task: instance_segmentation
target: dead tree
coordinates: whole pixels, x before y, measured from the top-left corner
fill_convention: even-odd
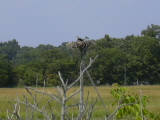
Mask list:
[[[85,120],[90,120],[93,108],[95,104],[96,103],[89,105],[88,100],[88,98],[85,102],[84,100],[79,102],[79,103],[71,105],[67,105],[67,102],[75,96],[79,94],[83,88],[83,85],[81,90],[81,87],[69,95],[67,95],[68,91],[72,88],[78,83],[82,80],[83,76],[91,66],[94,62],[96,60],[97,56],[94,59],[90,58],[90,60],[87,66],[80,70],[80,73],[76,80],[75,79],[72,83],[68,84],[68,82],[63,82],[65,81],[62,76],[60,70],[58,73],[61,83],[61,86],[57,86],[57,88],[56,88],[59,95],[58,97],[55,93],[51,93],[53,94],[44,91],[44,89],[42,90],[40,90],[36,88],[31,87],[27,87],[25,88],[27,92],[30,96],[32,98],[33,102],[30,101],[28,96],[25,95],[23,100],[21,100],[18,98],[17,98],[15,106],[14,112],[10,112],[10,115],[8,115],[8,120],[10,120],[10,118],[16,118],[16,120],[20,120],[22,119],[19,113],[20,106],[17,107],[17,105],[22,104],[26,106],[26,109],[30,109],[29,108],[40,113],[44,118],[44,120],[55,120],[55,116],[53,111],[52,108],[50,112],[47,112],[46,107],[48,105],[49,106],[51,105],[49,105],[51,101],[55,101],[61,105],[61,120],[71,120],[71,119],[68,115],[68,110],[69,108],[82,105],[83,108],[80,108],[79,114],[75,117],[72,119],[80,120],[85,116],[87,116],[88,119]],[[38,102],[36,94],[39,94],[49,97],[50,99],[47,101],[47,105],[44,106],[40,107],[39,102]],[[30,119],[29,116],[28,114],[26,119],[29,119],[33,120],[33,113],[32,111]],[[81,93],[81,97],[84,97],[84,95],[85,94]],[[35,94],[32,93],[37,93]]]
[[[80,52],[80,59],[81,57],[80,62],[81,60],[80,65],[80,74],[82,72],[85,67],[85,63],[84,58],[86,54],[87,50],[88,49],[90,45],[94,43],[94,41],[86,40],[79,37],[78,37],[76,42],[73,42],[69,44],[72,48],[78,48]],[[79,109],[80,113],[82,113],[84,108],[84,87],[83,83],[84,85],[83,75],[80,80],[80,104]]]

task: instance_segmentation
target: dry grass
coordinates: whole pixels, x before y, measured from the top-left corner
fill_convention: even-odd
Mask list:
[[[155,113],[160,113],[160,86],[133,86],[128,88],[131,92],[138,93],[140,92],[138,91],[142,90],[142,94],[148,96],[150,101],[147,107],[148,107],[149,110]],[[18,95],[20,98],[25,94],[27,94],[24,88],[0,88],[0,118],[5,116],[7,109],[11,109],[11,106]],[[98,88],[101,95],[106,105],[109,110],[112,110],[113,108],[111,104],[113,101],[113,99],[110,93],[111,87],[107,86],[102,86]],[[100,101],[98,101],[95,111],[96,111],[94,115],[94,116],[98,118],[103,116],[105,114],[105,110],[104,110],[102,105]],[[90,101],[91,102],[97,98],[97,96],[93,88],[91,87],[85,87],[85,96],[86,96],[88,92],[86,91],[89,91]],[[55,113],[58,114],[59,114],[58,110],[60,110],[60,109],[59,105],[53,102],[52,104],[56,110]],[[45,88],[45,91],[52,93],[56,93],[55,89],[53,88]],[[69,104],[74,102],[75,104],[79,97],[80,96],[77,96],[69,102]],[[45,103],[45,102],[47,98],[43,98],[41,95],[40,102],[41,103]],[[72,107],[71,111],[72,113],[76,111]],[[76,87],[72,89],[69,92],[75,91]],[[44,88],[40,88],[38,89],[42,89]],[[22,111],[24,110],[22,107]]]

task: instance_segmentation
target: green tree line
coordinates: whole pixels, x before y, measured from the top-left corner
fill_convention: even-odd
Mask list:
[[[106,34],[103,38],[95,40],[95,44],[89,47],[87,54],[85,57],[86,60],[98,54],[99,56],[98,58],[92,67],[91,73],[95,82],[100,85],[111,84],[115,83],[128,85],[132,85],[138,82],[144,84],[160,84],[160,26],[151,24],[144,30],[142,30],[141,35],[137,36],[131,35],[127,36],[124,38],[113,38]],[[67,46],[67,42],[63,43],[59,46],[47,45],[40,45],[37,47],[33,47],[25,46],[21,47],[15,39],[7,42],[0,42],[0,87],[26,86],[37,85],[42,87],[45,80],[47,86],[53,86],[59,84],[59,78],[57,72],[60,71],[65,79],[68,79],[68,82],[72,82],[77,77],[79,72],[80,56],[78,49],[69,49]],[[85,79],[85,85],[90,85],[89,80]]]

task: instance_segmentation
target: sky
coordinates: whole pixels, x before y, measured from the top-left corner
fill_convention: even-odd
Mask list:
[[[21,46],[32,46],[34,47],[40,44],[51,44],[56,46],[61,44],[62,42],[66,42],[75,41],[78,36],[83,37],[87,36],[92,39],[98,39],[104,37],[105,34],[108,34],[112,37],[124,37],[132,34],[136,35],[140,35],[141,31],[147,27],[147,25],[154,24],[160,25],[160,13],[159,15],[160,7],[160,0],[0,0],[0,42],[16,39]]]

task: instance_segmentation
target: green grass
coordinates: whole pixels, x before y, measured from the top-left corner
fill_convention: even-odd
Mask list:
[[[21,99],[23,99],[23,95],[28,95],[24,88],[0,88],[0,118],[5,118],[6,113],[7,109],[10,110],[12,110],[12,106],[14,102],[14,100],[18,97]],[[140,90],[142,90],[142,94],[148,96],[149,96],[149,103],[147,107],[150,111],[158,114],[159,112],[160,114],[160,86],[133,86],[131,87],[126,87],[128,88],[130,92],[139,93]],[[111,104],[114,100],[110,93],[112,87],[106,86],[100,86],[102,87],[98,87],[100,93],[109,111],[111,112],[114,108]],[[104,116],[106,112],[101,102],[99,101],[98,101],[95,108],[93,116],[98,119]],[[89,101],[92,102],[97,99],[97,95],[96,93],[92,87],[85,87],[85,99],[89,90]],[[55,102],[52,102],[51,105],[52,105],[54,109],[53,110],[55,114],[55,115],[59,116],[60,110],[60,105]],[[45,105],[48,99],[47,97],[39,96],[38,95],[38,100],[41,106]],[[75,103],[79,100],[79,96],[77,96],[67,103],[70,104]],[[55,89],[53,88],[45,88],[45,92],[46,91],[50,93],[56,93]],[[78,109],[76,108],[71,108],[70,111],[71,113],[69,114],[76,114],[76,113]],[[22,106],[21,109],[21,113],[24,117],[26,112],[26,111],[24,106]],[[69,91],[69,95],[71,93],[77,89],[76,87]],[[43,117],[38,113],[36,113],[39,118]],[[43,88],[38,88],[41,89]]]

